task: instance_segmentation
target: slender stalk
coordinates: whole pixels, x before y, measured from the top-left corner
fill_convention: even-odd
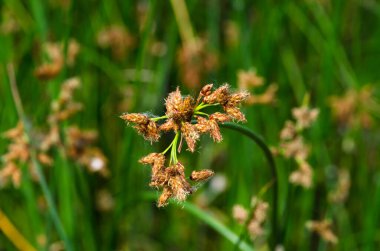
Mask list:
[[[151,118],[152,121],[157,121],[162,119],[166,119],[169,117],[165,115],[160,117]]]
[[[243,126],[234,123],[230,123],[226,123],[220,124],[220,126],[226,128],[234,130],[246,136],[252,140],[260,147],[264,154],[268,162],[273,179],[273,192],[272,213],[271,218],[273,235],[272,236],[272,244],[271,248],[273,251],[275,247],[278,243],[279,238],[278,234],[277,223],[278,198],[278,175],[273,156],[270,150],[261,137],[249,129]]]
[[[183,0],[170,0],[174,12],[177,23],[179,27],[180,34],[184,44],[194,43],[195,39],[195,38],[191,23],[186,5],[185,1]]]
[[[31,153],[31,159],[33,164],[36,169],[38,180],[47,203],[49,212],[58,234],[64,243],[65,245],[65,249],[69,251],[73,250],[70,242],[58,215],[54,202],[53,198],[48,186],[44,175],[41,166],[37,160],[35,149],[32,145],[30,149]],[[13,99],[15,103],[16,108],[19,118],[24,124],[25,135],[29,143],[30,141],[30,127],[28,126],[28,122],[25,115],[21,99],[18,91],[13,64],[9,63],[7,66],[7,71],[11,90]]]
[[[14,245],[16,247],[20,250],[29,251],[36,251],[36,250],[25,238],[12,223],[1,209],[0,210],[0,229],[4,234]]]
[[[209,114],[202,112],[196,111],[198,112],[194,112],[194,115],[203,115],[207,117],[209,117]]]
[[[194,112],[197,112],[204,108],[212,106],[216,106],[220,104],[219,103],[211,104],[206,104],[202,103],[198,105],[194,110]]]

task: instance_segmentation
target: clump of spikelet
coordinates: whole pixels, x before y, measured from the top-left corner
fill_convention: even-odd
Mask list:
[[[125,26],[114,24],[107,27],[105,27],[98,32],[96,40],[98,45],[102,48],[111,50],[112,56],[116,59],[120,60],[126,58],[127,54],[135,44],[135,39],[129,32]]]
[[[177,153],[181,151],[183,139],[186,142],[187,148],[190,152],[194,152],[201,134],[209,134],[212,139],[216,142],[220,142],[222,139],[218,123],[222,123],[233,120],[242,122],[246,121],[244,114],[241,112],[238,106],[248,97],[248,93],[243,91],[236,93],[231,93],[229,86],[226,84],[214,90],[213,89],[213,84],[208,84],[202,88],[197,99],[187,96],[182,96],[179,88],[169,94],[165,101],[166,111],[165,115],[160,117],[150,117],[146,114],[132,113],[127,113],[120,116],[124,121],[134,124],[134,128],[147,140],[151,142],[155,142],[159,140],[162,132],[166,133],[172,131],[175,133],[175,137],[167,149],[160,153],[152,153],[140,159],[140,163],[152,166],[152,177],[149,186],[163,190],[158,202],[159,207],[166,205],[171,197],[183,202],[188,195],[194,191],[185,176],[185,167],[177,160]],[[191,182],[200,182],[209,179],[215,172],[206,169],[192,172],[190,178]],[[210,114],[205,113],[204,109],[211,106],[220,106],[224,112],[217,112]],[[166,159],[165,155],[170,149],[170,156],[169,165],[165,167]],[[163,123],[158,123],[161,119]]]
[[[336,186],[334,190],[329,193],[328,198],[330,202],[335,203],[344,203],[347,199],[349,195],[349,191],[351,186],[350,172],[346,169],[340,169],[338,173],[338,177]]]
[[[275,98],[278,87],[276,84],[270,84],[267,88],[263,93],[259,94],[254,93],[255,89],[262,87],[264,84],[264,78],[258,75],[257,75],[256,71],[252,70],[247,71],[241,70],[237,73],[238,81],[238,85],[239,89],[247,91],[252,92],[245,102],[245,103],[249,105],[262,104],[270,104],[275,102]]]
[[[43,132],[33,131],[28,135],[25,134],[24,124],[19,122],[16,127],[3,133],[3,137],[9,140],[8,152],[1,156],[1,160],[4,164],[0,171],[0,186],[5,186],[10,179],[15,187],[19,187],[21,182],[22,172],[22,165],[28,165],[33,179],[37,179],[32,159],[32,150],[34,150],[38,161],[42,164],[48,166],[52,166],[54,161],[50,156],[51,149],[61,149],[69,157],[81,165],[86,167],[91,172],[97,172],[104,176],[108,176],[109,172],[107,168],[107,159],[100,149],[94,146],[97,135],[94,131],[81,131],[78,127],[72,126],[67,128],[62,124],[82,109],[82,104],[74,100],[74,91],[81,86],[79,78],[70,78],[61,85],[61,89],[57,99],[52,101],[50,113],[47,118],[48,124],[48,130]],[[61,135],[65,135],[65,140],[61,139]]]
[[[201,79],[205,77],[205,75],[217,67],[218,63],[218,59],[216,54],[207,49],[207,40],[198,38],[193,41],[185,42],[179,50],[177,59],[179,68],[179,72],[183,83],[190,89],[198,89],[200,87]]]
[[[337,237],[331,229],[331,221],[324,219],[326,220],[318,221],[310,221],[306,222],[306,228],[311,231],[314,232],[316,232],[321,238],[327,242],[329,242],[332,244],[336,244],[338,243],[338,239]]]
[[[353,128],[364,128],[368,129],[373,127],[374,123],[373,115],[380,115],[380,106],[377,100],[375,99],[374,94],[375,89],[369,85],[365,85],[359,90],[349,89],[344,95],[340,96],[334,96],[330,97],[330,105],[332,110],[332,114],[335,119],[342,125],[347,126]]]
[[[307,160],[310,152],[310,148],[304,141],[302,133],[305,129],[310,127],[318,117],[319,110],[315,108],[314,109],[310,108],[306,105],[296,108],[292,108],[292,114],[295,121],[287,120],[280,134],[280,145],[273,151],[276,153],[281,155],[285,157],[294,159],[298,166],[298,169],[290,174],[289,181],[294,184],[302,186],[306,188],[310,188],[312,184],[312,169],[310,165]]]
[[[267,216],[267,212],[269,208],[269,204],[260,199],[256,197],[253,197],[251,203],[252,210],[250,215],[248,212],[243,206],[239,205],[234,205],[232,212],[233,217],[238,223],[242,225],[246,224],[248,232],[253,240],[263,235],[264,231],[263,229],[263,225],[265,221]]]
[[[61,71],[65,62],[64,47],[65,46],[61,43],[48,42],[43,45],[43,52],[48,56],[49,61],[42,64],[35,69],[34,74],[38,79],[43,80],[48,80],[53,78],[57,76]],[[67,46],[67,51],[66,62],[68,66],[74,66],[75,62],[77,56],[80,51],[80,46],[78,42],[74,39],[70,39]]]

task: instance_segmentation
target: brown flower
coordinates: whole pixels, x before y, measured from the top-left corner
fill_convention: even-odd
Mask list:
[[[214,175],[214,172],[212,170],[204,169],[206,170],[194,171],[192,172],[190,178],[193,181],[203,181],[208,179]]]
[[[292,172],[290,175],[289,180],[292,183],[296,185],[299,185],[305,188],[310,188],[312,184],[312,169],[309,164],[305,160],[301,159],[300,161],[299,159],[299,166],[297,170]]]
[[[247,71],[239,70],[237,76],[238,74],[238,84],[239,88],[243,90],[247,90],[253,87],[253,88],[262,86],[264,82],[264,78],[260,76],[257,75],[256,71],[251,70]]]
[[[181,127],[181,129],[182,135],[183,135],[188,146],[188,150],[192,152],[196,151],[195,150],[195,146],[196,142],[199,138],[199,134],[195,125],[192,125],[192,124],[188,122],[184,122]]]
[[[234,205],[233,207],[232,214],[234,219],[240,224],[244,224],[248,217],[248,213],[246,209],[243,206],[239,205]]]
[[[110,48],[112,52],[112,56],[116,59],[123,59],[126,55],[129,50],[134,46],[135,42],[134,38],[128,31],[124,26],[118,25],[115,24],[105,28],[100,31],[97,36],[97,44],[102,48]]]
[[[283,129],[281,130],[280,137],[281,140],[289,140],[293,139],[296,135],[297,131],[296,132],[296,127],[294,123],[294,122],[288,120],[288,121],[285,122],[285,125]]]
[[[156,123],[147,116],[143,114],[135,113],[128,113],[121,115],[120,118],[127,121],[135,124],[134,128],[138,131],[138,133],[142,135],[145,139],[151,141],[151,142],[155,141],[156,142],[160,138],[159,129]]]
[[[311,231],[313,231],[320,235],[324,240],[333,244],[337,244],[338,243],[338,239],[331,229],[331,221],[327,220],[322,220],[324,221],[310,221],[306,222],[306,228]]]
[[[293,108],[292,111],[293,116],[296,120],[298,129],[299,128],[307,128],[315,121],[318,116],[319,112],[319,109],[313,108],[315,109],[311,109],[307,107],[303,106],[298,108]]]
[[[256,197],[252,197],[252,210],[254,210],[250,219],[248,213],[246,209],[240,205],[235,205],[233,208],[233,216],[236,221],[240,224],[244,224],[247,220],[249,221],[247,227],[249,233],[252,239],[255,239],[263,234],[263,224],[266,219],[269,206],[269,204]]]
[[[176,91],[170,93],[167,98],[165,103],[166,107],[166,115],[167,115],[169,119],[173,119],[177,124],[181,121],[186,122],[184,121],[189,122],[190,121],[194,111],[194,104],[193,99],[189,96],[182,98],[181,93],[178,87],[177,87]]]
[[[349,171],[345,169],[340,169],[338,175],[338,179],[336,189],[329,193],[329,200],[334,203],[343,203],[348,198],[351,185],[350,175]]]
[[[197,123],[195,126],[197,130],[201,133],[210,133],[210,135],[213,139],[215,142],[219,142],[222,140],[222,136],[220,132],[220,129],[218,125],[217,120],[210,116],[210,118],[209,120],[203,117],[198,116],[197,119]]]
[[[206,49],[207,41],[205,40],[197,39],[191,42],[185,43],[183,45],[179,50],[177,59],[178,59],[179,70],[182,81],[188,88],[194,89],[198,88],[201,84],[201,79],[210,71],[217,67],[218,63],[216,54],[213,53]]]

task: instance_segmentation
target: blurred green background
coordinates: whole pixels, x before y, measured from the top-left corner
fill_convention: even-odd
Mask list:
[[[218,144],[203,136],[194,155],[184,150],[179,157],[188,171],[209,168],[216,172],[216,176],[198,188],[185,205],[173,201],[165,208],[156,208],[155,198],[159,193],[149,187],[150,169],[137,161],[148,153],[165,149],[173,137],[169,134],[152,146],[118,117],[124,112],[146,112],[157,115],[164,114],[164,98],[179,85],[183,94],[196,95],[203,84],[214,83],[218,86],[226,82],[238,89],[238,72],[252,70],[265,79],[265,85],[254,90],[262,94],[270,83],[278,84],[275,103],[242,107],[248,121],[245,126],[263,137],[268,146],[278,146],[280,132],[286,120],[292,119],[291,109],[302,105],[305,95],[310,97],[309,106],[320,109],[318,120],[303,136],[311,149],[309,161],[313,169],[313,186],[307,189],[288,183],[289,174],[297,168],[293,160],[276,156],[279,189],[278,214],[279,250],[378,250],[380,246],[380,198],[379,153],[380,135],[378,102],[380,71],[380,3],[374,0],[352,1],[337,0],[273,1],[198,1],[139,1],[1,0],[0,61],[0,133],[15,127],[19,120],[10,86],[10,63],[14,66],[16,80],[33,144],[38,145],[38,135],[49,130],[48,116],[51,112],[51,102],[59,97],[62,84],[67,78],[78,77],[82,84],[74,93],[74,99],[82,104],[82,110],[58,125],[62,141],[66,142],[66,130],[75,124],[82,129],[93,129],[98,135],[96,145],[107,159],[108,177],[89,171],[82,164],[69,159],[59,146],[47,152],[54,162],[51,166],[41,166],[65,233],[75,250],[239,250],[223,231],[227,229],[234,238],[244,230],[232,217],[232,208],[236,203],[249,207],[252,196],[273,179],[261,149],[239,133],[222,129],[224,140]],[[28,161],[17,164],[22,174],[19,188],[8,181],[0,183],[0,209],[35,250],[62,250],[61,236],[56,226],[39,181],[33,178]],[[307,220],[330,219],[332,229],[339,239],[337,244],[328,243],[305,227]],[[336,120],[331,105],[331,96],[341,96],[352,93],[350,119]],[[338,203],[332,203],[328,196],[338,185],[339,172],[347,169],[351,179],[347,198]],[[242,241],[256,250],[269,250],[273,231],[268,217],[263,237],[252,241],[246,234]],[[18,250],[13,240],[5,233],[5,220],[0,217],[0,250]],[[195,39],[202,42],[196,55],[188,55],[186,45]],[[4,156],[10,143],[8,139],[0,138],[0,154]],[[272,187],[262,196],[272,207]],[[54,42],[57,49],[51,53],[45,46]],[[364,87],[372,90],[369,95],[360,95]],[[344,102],[337,105],[343,109],[348,109]],[[0,170],[6,166],[3,157]]]

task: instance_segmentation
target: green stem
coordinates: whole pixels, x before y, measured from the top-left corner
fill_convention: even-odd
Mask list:
[[[220,104],[219,103],[211,104],[204,104],[203,102],[197,106],[194,110],[194,113],[199,111],[204,108],[212,106],[216,106]]]
[[[157,121],[162,119],[166,119],[169,117],[165,115],[160,117],[151,118],[152,121]]]
[[[171,144],[169,147],[171,147],[171,151],[170,162],[169,164],[170,166],[173,161],[173,164],[177,164],[178,162],[177,155],[176,151],[177,153],[177,147],[178,139],[180,135],[180,132],[177,132],[176,135]]]
[[[198,112],[194,112],[195,115],[203,115],[207,117],[209,117],[209,114],[202,112],[196,111]]]
[[[236,124],[227,122],[227,123],[220,124],[220,126],[226,128],[234,130],[246,136],[252,140],[260,147],[264,154],[268,162],[273,179],[273,192],[272,213],[271,217],[273,237],[272,238],[272,244],[271,248],[273,251],[278,243],[279,239],[277,225],[277,219],[278,213],[277,215],[278,205],[278,176],[277,171],[272,153],[261,137],[246,127]]]

